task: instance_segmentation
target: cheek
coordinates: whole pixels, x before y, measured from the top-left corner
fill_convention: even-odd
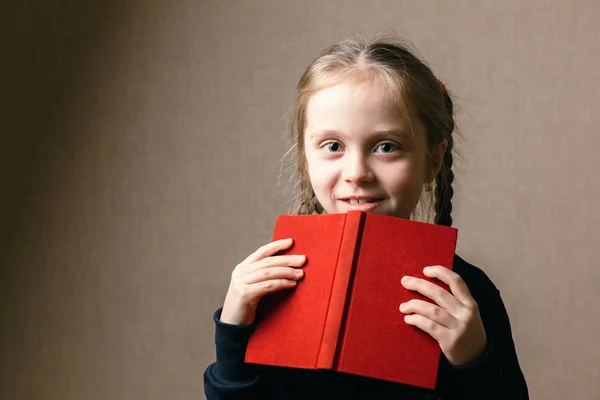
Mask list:
[[[335,184],[337,175],[334,163],[326,162],[317,158],[309,159],[307,157],[307,166],[309,178],[315,191],[330,188]]]
[[[422,191],[423,177],[422,168],[410,163],[395,165],[394,167],[386,169],[380,176],[380,181],[385,190],[405,207],[410,208],[420,198]]]
[[[423,178],[422,168],[420,168],[414,163],[408,162],[387,167],[380,176],[385,181],[388,186],[396,188],[399,190],[406,189],[422,184]]]

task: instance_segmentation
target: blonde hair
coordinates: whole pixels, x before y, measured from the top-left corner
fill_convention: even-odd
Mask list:
[[[323,208],[316,198],[309,179],[304,152],[304,134],[306,123],[306,106],[312,95],[320,90],[348,79],[358,80],[371,79],[380,83],[387,96],[398,104],[400,111],[407,115],[406,105],[411,104],[426,130],[428,151],[446,139],[449,143],[443,159],[441,169],[435,180],[434,197],[430,201],[435,201],[435,223],[448,226],[452,224],[451,218],[454,175],[452,171],[454,143],[452,134],[455,129],[452,100],[444,85],[436,78],[430,68],[403,45],[388,38],[380,37],[370,41],[360,35],[353,35],[325,49],[307,68],[302,75],[297,86],[297,95],[290,126],[293,146],[289,153],[295,153],[295,172],[292,178],[294,184],[293,195],[293,207],[296,214],[323,213]]]

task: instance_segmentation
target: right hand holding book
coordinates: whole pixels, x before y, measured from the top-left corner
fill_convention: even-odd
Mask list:
[[[234,269],[220,318],[221,322],[231,324],[251,325],[254,321],[259,300],[267,294],[295,287],[298,280],[303,277],[303,272],[300,268],[306,263],[306,255],[275,255],[291,247],[293,243],[293,239],[287,239],[277,240],[261,247],[249,256]]]

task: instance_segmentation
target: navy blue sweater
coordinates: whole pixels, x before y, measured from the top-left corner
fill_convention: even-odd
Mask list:
[[[204,374],[205,395],[210,400],[257,399],[273,400],[278,399],[428,399],[450,399],[523,400],[529,398],[526,383],[518,362],[508,316],[498,290],[484,272],[456,256],[454,262],[453,269],[465,281],[478,305],[488,339],[488,345],[483,355],[471,364],[458,367],[451,366],[442,353],[435,391],[342,373],[325,370],[308,370],[244,364],[245,351],[253,326],[232,325],[219,322],[221,308],[213,316],[216,326],[216,362],[209,365]]]

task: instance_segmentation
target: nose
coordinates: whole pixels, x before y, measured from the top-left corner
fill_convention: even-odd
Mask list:
[[[358,185],[361,184],[372,182],[374,178],[374,174],[365,156],[361,154],[351,154],[347,153],[345,157],[343,168],[343,174],[342,174],[344,181]]]

